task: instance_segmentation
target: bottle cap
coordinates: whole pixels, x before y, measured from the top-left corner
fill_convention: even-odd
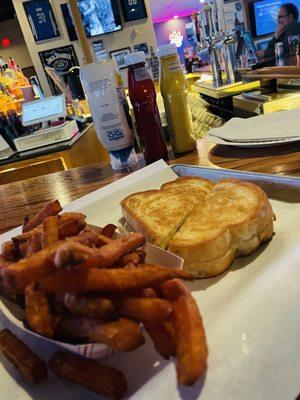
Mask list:
[[[109,152],[112,169],[118,171],[132,171],[139,168],[138,159],[136,153],[133,147],[131,146],[124,149]]]
[[[158,52],[158,57],[162,57],[170,55],[178,54],[177,50],[177,46],[174,44],[164,44],[166,45],[159,46],[158,49],[157,54]]]
[[[126,65],[131,65],[145,62],[146,59],[145,54],[143,51],[140,51],[136,52],[129,54],[124,57],[124,62],[125,60]]]

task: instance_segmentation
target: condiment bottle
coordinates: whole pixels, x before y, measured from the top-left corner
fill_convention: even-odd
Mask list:
[[[138,159],[133,146],[133,132],[128,122],[124,108],[124,99],[120,97],[120,92],[118,88],[119,81],[116,75],[116,66],[114,60],[101,60],[81,67],[80,75],[82,84],[84,89],[95,127],[99,139],[103,145],[109,152],[112,169],[120,171],[129,171],[139,168]]]
[[[177,48],[175,44],[159,46],[158,50],[158,54],[160,62],[160,89],[164,102],[166,114],[172,142],[172,146],[175,153],[181,153],[194,150],[196,146],[191,112],[188,99],[188,89],[187,84],[181,64],[178,57]]]
[[[128,83],[129,95],[134,112],[137,128],[137,132],[140,138],[142,139],[144,147],[144,155],[146,163],[149,164],[163,158],[166,162],[168,159],[168,153],[166,145],[163,138],[163,130],[156,101],[156,93],[154,84],[149,74],[145,65],[145,53],[141,51],[125,56],[125,62],[129,68],[128,71]]]

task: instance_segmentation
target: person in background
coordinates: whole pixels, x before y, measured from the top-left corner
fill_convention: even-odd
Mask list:
[[[277,27],[273,37],[268,44],[266,50],[261,50],[256,53],[258,57],[262,58],[263,57],[275,57],[275,44],[278,42],[283,42],[284,55],[288,55],[289,51],[289,47],[288,38],[291,35],[300,35],[300,23],[298,22],[299,12],[297,8],[294,4],[290,3],[286,3],[281,6],[278,12],[277,17]]]

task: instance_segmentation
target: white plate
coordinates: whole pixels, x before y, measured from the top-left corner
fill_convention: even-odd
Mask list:
[[[233,142],[225,140],[219,137],[217,137],[208,133],[206,137],[206,139],[214,143],[221,145],[232,146],[234,147],[251,148],[272,147],[287,144],[295,143],[300,141],[300,137],[295,138],[291,138],[279,139],[270,141],[266,141],[258,142],[260,141],[252,142],[236,142],[238,141]]]
[[[300,307],[300,270],[299,266],[300,254],[300,204],[271,201],[277,217],[275,227],[276,235],[269,244],[265,245],[252,255],[236,261],[228,272],[217,278],[197,281],[191,284],[193,294],[200,308],[204,321],[209,349],[208,370],[204,382],[199,382],[192,388],[178,388],[174,362],[163,361],[155,352],[150,342],[131,353],[115,354],[106,362],[120,369],[126,374],[129,388],[127,398],[145,400],[171,399],[204,400],[294,400],[300,391],[299,371],[300,367],[300,319],[298,315]],[[117,222],[121,216],[119,201],[127,194],[137,190],[155,188],[174,177],[174,173],[160,161],[154,165],[98,191],[71,204],[67,209],[76,209],[87,213],[89,221],[97,223]],[[73,400],[100,399],[98,396],[82,388],[57,379],[50,373],[48,379],[36,386],[27,385],[10,364],[1,356],[3,364],[0,368],[0,392],[3,399]],[[26,342],[45,359],[50,357],[55,347],[25,336]],[[6,320],[2,320],[3,325],[9,327]]]

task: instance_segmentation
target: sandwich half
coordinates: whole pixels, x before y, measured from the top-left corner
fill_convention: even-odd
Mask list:
[[[170,241],[168,246],[168,250],[184,258],[184,269],[198,277],[210,277],[220,274],[230,266],[235,257],[250,254],[261,244],[273,237],[273,226],[274,214],[270,203],[265,193],[256,185],[229,179],[218,182],[213,188],[203,199],[202,204],[196,205],[193,211]]]
[[[181,178],[163,185],[161,190],[152,190],[136,193],[125,198],[121,203],[122,213],[128,223],[134,230],[142,233],[147,241],[163,248],[167,247],[171,239],[189,216],[197,204],[201,203],[204,197],[214,185],[212,182],[201,178],[194,178]]]

